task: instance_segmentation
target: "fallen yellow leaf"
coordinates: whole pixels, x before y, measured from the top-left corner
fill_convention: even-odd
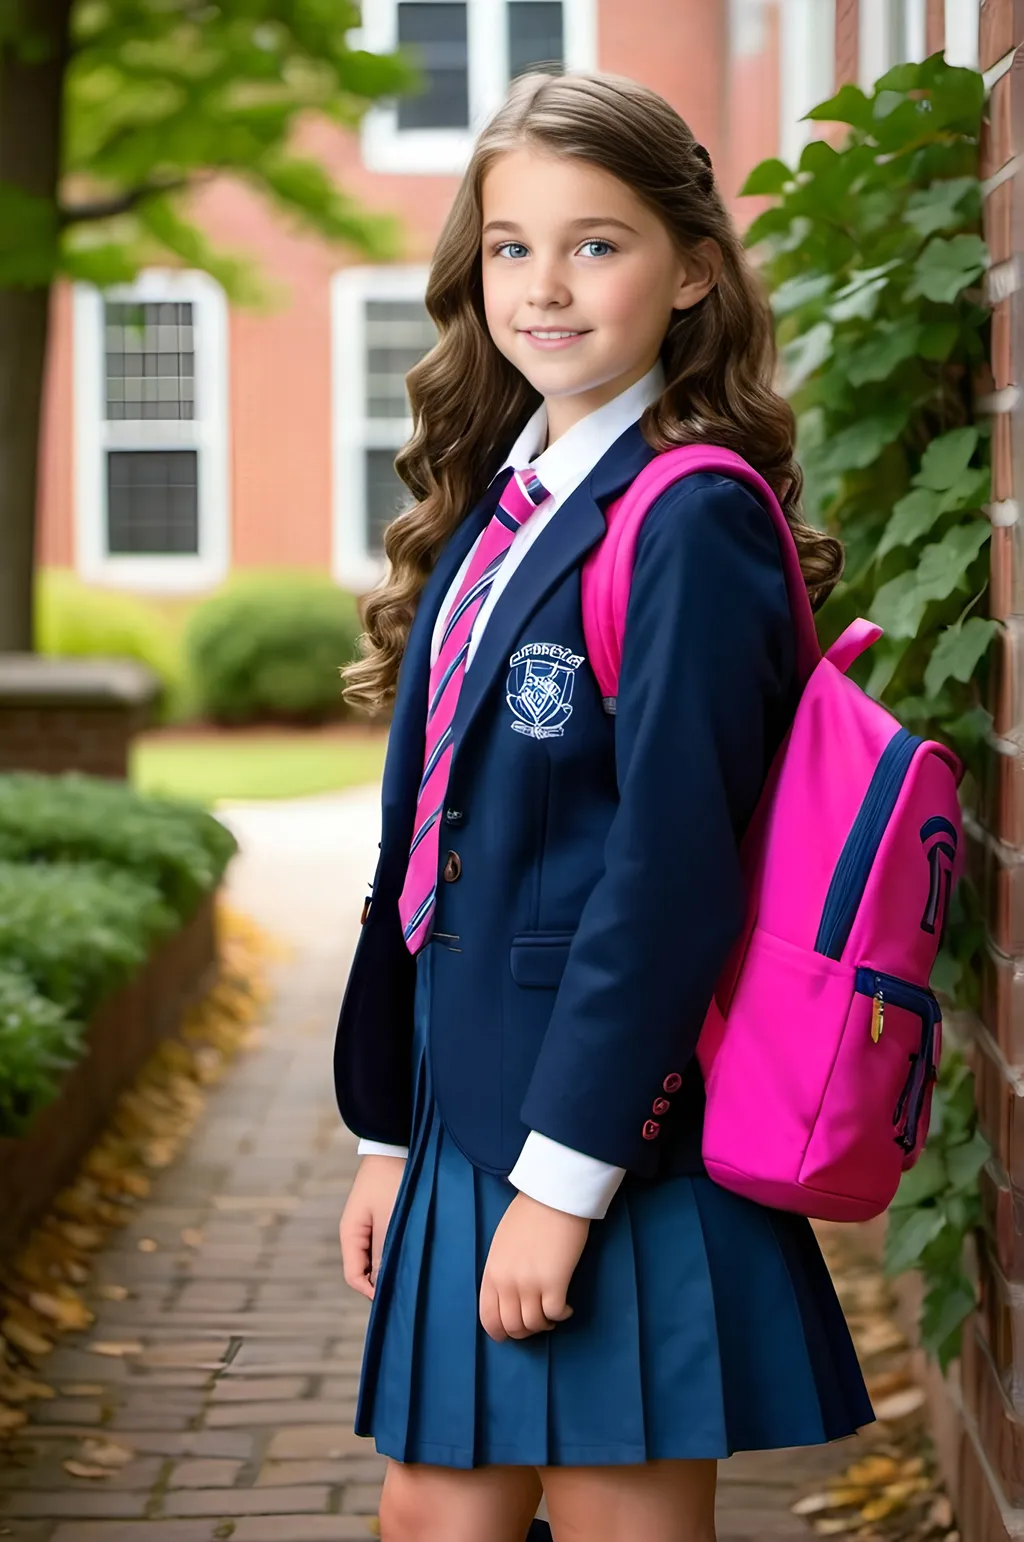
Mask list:
[[[119,1469],[134,1457],[135,1453],[133,1449],[122,1446],[115,1442],[90,1437],[83,1440],[80,1453],[83,1460],[109,1469]]]
[[[144,1237],[139,1240],[138,1245],[138,1250],[145,1253],[152,1253],[158,1250],[158,1243],[153,1238]]]
[[[126,1286],[115,1284],[105,1284],[98,1287],[97,1293],[102,1299],[114,1301],[122,1301],[129,1297],[129,1291]]]
[[[85,1479],[104,1479],[110,1477],[112,1469],[89,1464],[72,1459],[67,1459],[62,1464],[64,1469],[72,1476]]]
[[[0,1406],[0,1435],[10,1433],[27,1423],[27,1415],[24,1410]]]
[[[13,1317],[7,1317],[4,1322],[2,1335],[8,1342],[29,1355],[40,1356],[49,1353],[53,1346],[51,1341]]]
[[[95,1341],[85,1346],[93,1353],[111,1357],[119,1357],[141,1353],[144,1345],[136,1341]]]
[[[204,1238],[201,1230],[194,1228],[186,1228],[181,1231],[181,1240],[183,1244],[191,1248],[198,1248],[202,1246]]]

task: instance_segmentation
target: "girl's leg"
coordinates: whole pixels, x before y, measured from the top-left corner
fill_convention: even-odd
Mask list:
[[[534,1467],[490,1466],[466,1470],[402,1463],[392,1460],[388,1464],[380,1506],[381,1542],[523,1542],[541,1497],[541,1482]]]
[[[714,1460],[666,1460],[637,1465],[540,1469],[554,1542],[637,1542],[715,1542],[715,1496],[717,1465]]]

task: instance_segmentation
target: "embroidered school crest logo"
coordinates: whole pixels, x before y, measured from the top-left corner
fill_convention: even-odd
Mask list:
[[[584,661],[584,656],[573,654],[569,648],[557,644],[531,643],[517,650],[510,658],[510,670],[506,684],[506,699],[514,717],[511,725],[514,731],[538,739],[562,736],[572,712],[572,698],[576,671]]]

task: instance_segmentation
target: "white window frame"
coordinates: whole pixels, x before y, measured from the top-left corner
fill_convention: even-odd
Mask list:
[[[228,380],[228,312],[224,291],[209,275],[196,271],[149,269],[131,283],[103,291],[87,283],[73,286],[73,413],[74,431],[75,565],[80,576],[88,582],[146,592],[181,593],[213,587],[226,576],[230,561],[230,532]],[[130,420],[111,422],[106,417],[105,348],[105,301],[134,303],[191,302],[195,332],[195,418],[191,420]],[[106,454],[111,449],[143,450],[195,449],[198,453],[198,554],[111,554],[106,546],[108,528]]]
[[[367,417],[366,305],[370,300],[424,300],[429,272],[428,265],[396,265],[392,266],[356,266],[340,270],[332,277],[331,296],[332,358],[332,573],[337,583],[360,595],[380,579],[385,564],[369,550],[365,474],[365,450],[369,448],[398,448],[408,440],[414,427],[411,417],[387,420]]]
[[[945,30],[945,58],[949,64],[975,69],[979,67],[980,0],[945,0],[944,10]]]
[[[374,106],[366,113],[361,126],[362,157],[368,170],[381,173],[462,174],[468,163],[476,136],[504,99],[508,85],[508,62],[506,9],[511,0],[465,0],[467,11],[469,126],[463,129],[432,129],[399,130],[397,107]],[[597,69],[597,0],[563,0],[564,64],[566,71]],[[398,47],[398,0],[363,0],[362,27],[350,36],[353,45],[377,53],[390,53]]]
[[[788,166],[796,164],[805,145],[814,137],[815,124],[803,120],[807,112],[833,94],[835,87],[835,55],[836,17],[835,0],[780,0],[780,120],[779,131],[780,157]]]
[[[926,56],[927,0],[860,0],[859,45],[858,71],[861,88],[869,92],[876,81],[897,64],[922,61]],[[901,12],[907,28],[908,38],[907,58],[896,58],[892,46],[893,22]]]

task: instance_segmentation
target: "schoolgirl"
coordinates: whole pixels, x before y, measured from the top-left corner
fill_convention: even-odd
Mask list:
[[[478,142],[434,254],[426,300],[440,340],[408,378],[416,431],[396,462],[417,503],[387,530],[388,578],[366,603],[367,656],[347,671],[351,699],[394,709],[383,787],[380,860],[339,1023],[335,1067],[339,1106],[364,1155],[340,1227],[346,1281],[372,1300],[356,1427],[390,1457],[380,1513],[384,1542],[522,1542],[543,1490],[556,1542],[713,1542],[716,1461],[735,1450],[819,1443],[849,1434],[873,1417],[847,1329],[809,1223],[719,1189],[701,1167],[703,1086],[693,1047],[744,909],[737,847],[795,707],[794,638],[777,538],[767,510],[737,481],[704,472],[677,483],[649,511],[636,552],[616,714],[609,713],[588,665],[580,602],[580,567],[604,534],[604,511],[659,450],[699,440],[739,451],[782,499],[813,603],[820,604],[840,576],[841,547],[801,521],[792,412],[774,392],[771,317],[719,195],[707,153],[668,103],[636,82],[608,74],[520,77]]]

